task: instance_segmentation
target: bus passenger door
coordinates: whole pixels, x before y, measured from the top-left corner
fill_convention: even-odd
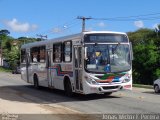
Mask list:
[[[29,55],[30,54],[26,52],[26,79],[29,84],[29,71],[30,61],[29,57],[30,59]]]
[[[52,87],[52,81],[51,76],[52,78],[51,73],[51,51],[49,50],[50,51],[46,51],[46,64],[47,74],[48,86],[51,87]]]
[[[74,78],[75,90],[78,92],[82,92],[83,88],[82,81],[82,47],[80,46],[74,46]]]

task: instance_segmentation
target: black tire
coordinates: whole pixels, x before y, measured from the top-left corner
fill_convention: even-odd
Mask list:
[[[106,96],[109,96],[113,93],[111,92],[107,92],[103,94]]]
[[[160,89],[158,85],[154,85],[154,89],[155,93],[160,93]]]
[[[34,87],[37,89],[39,89],[39,84],[37,75],[34,75]]]
[[[65,85],[65,92],[66,96],[71,97],[73,96],[73,93],[70,81],[68,80],[66,80],[64,87]]]

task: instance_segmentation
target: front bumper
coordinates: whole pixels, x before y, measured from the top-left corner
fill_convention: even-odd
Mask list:
[[[84,94],[91,94],[95,93],[99,94],[100,93],[115,92],[119,91],[122,87],[122,85],[120,84],[115,84],[107,85],[109,84],[100,85],[102,84],[96,85],[92,85],[88,83],[87,84],[84,89]]]

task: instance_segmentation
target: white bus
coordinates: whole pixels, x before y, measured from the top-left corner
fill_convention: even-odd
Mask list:
[[[121,89],[132,89],[132,47],[126,34],[121,32],[99,31],[90,31],[63,37],[54,39],[37,42],[26,44],[21,47],[21,75],[22,79],[29,83],[31,83],[37,88],[41,86],[63,90],[65,91],[68,96],[70,96],[74,93],[88,94],[97,93],[97,94],[102,93],[108,95]]]

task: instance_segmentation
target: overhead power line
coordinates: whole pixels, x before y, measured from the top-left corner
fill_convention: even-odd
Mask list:
[[[77,23],[73,24],[64,28],[60,28],[60,30],[56,32],[52,31],[48,32],[47,36],[48,35],[53,35],[54,34],[63,33],[63,32],[68,30],[72,28],[78,26],[76,25],[80,25],[80,23]],[[53,30],[53,29],[52,28],[52,30]]]
[[[143,20],[155,20],[160,19],[160,13],[153,13],[149,14],[145,14],[133,16],[120,17],[106,18],[91,18],[94,20],[100,20],[115,21],[128,21]]]
[[[122,17],[113,17],[103,18],[89,17],[79,16],[76,18],[71,20],[71,21],[63,23],[65,24],[58,25],[54,27],[52,27],[52,28],[38,34],[41,35],[45,35],[43,34],[47,35],[54,34],[63,33],[63,32],[68,30],[78,25],[79,24],[81,24],[75,19],[81,19],[82,21],[82,31],[85,31],[85,24],[86,20],[91,20],[89,19],[95,20],[99,20],[114,21],[126,22],[127,21],[135,21],[142,20],[146,21],[149,20],[147,21],[154,20],[159,20],[160,18],[160,12],[156,12],[158,13],[143,14],[139,15],[126,16]]]
[[[43,32],[37,34],[47,34],[45,35],[56,34],[61,33],[69,29],[70,29],[79,24],[79,21],[78,23],[76,19],[72,19],[71,21],[63,23],[63,24],[55,26]],[[36,36],[37,36],[37,35],[36,34]]]
[[[141,18],[143,17],[135,18],[126,19],[122,18],[124,19],[120,18],[122,19],[118,18],[91,18],[94,20],[100,20],[113,21],[130,21],[143,20],[147,20],[145,21],[149,20],[147,21],[152,20],[156,20],[160,19],[160,16],[156,16],[158,17],[153,17]]]

